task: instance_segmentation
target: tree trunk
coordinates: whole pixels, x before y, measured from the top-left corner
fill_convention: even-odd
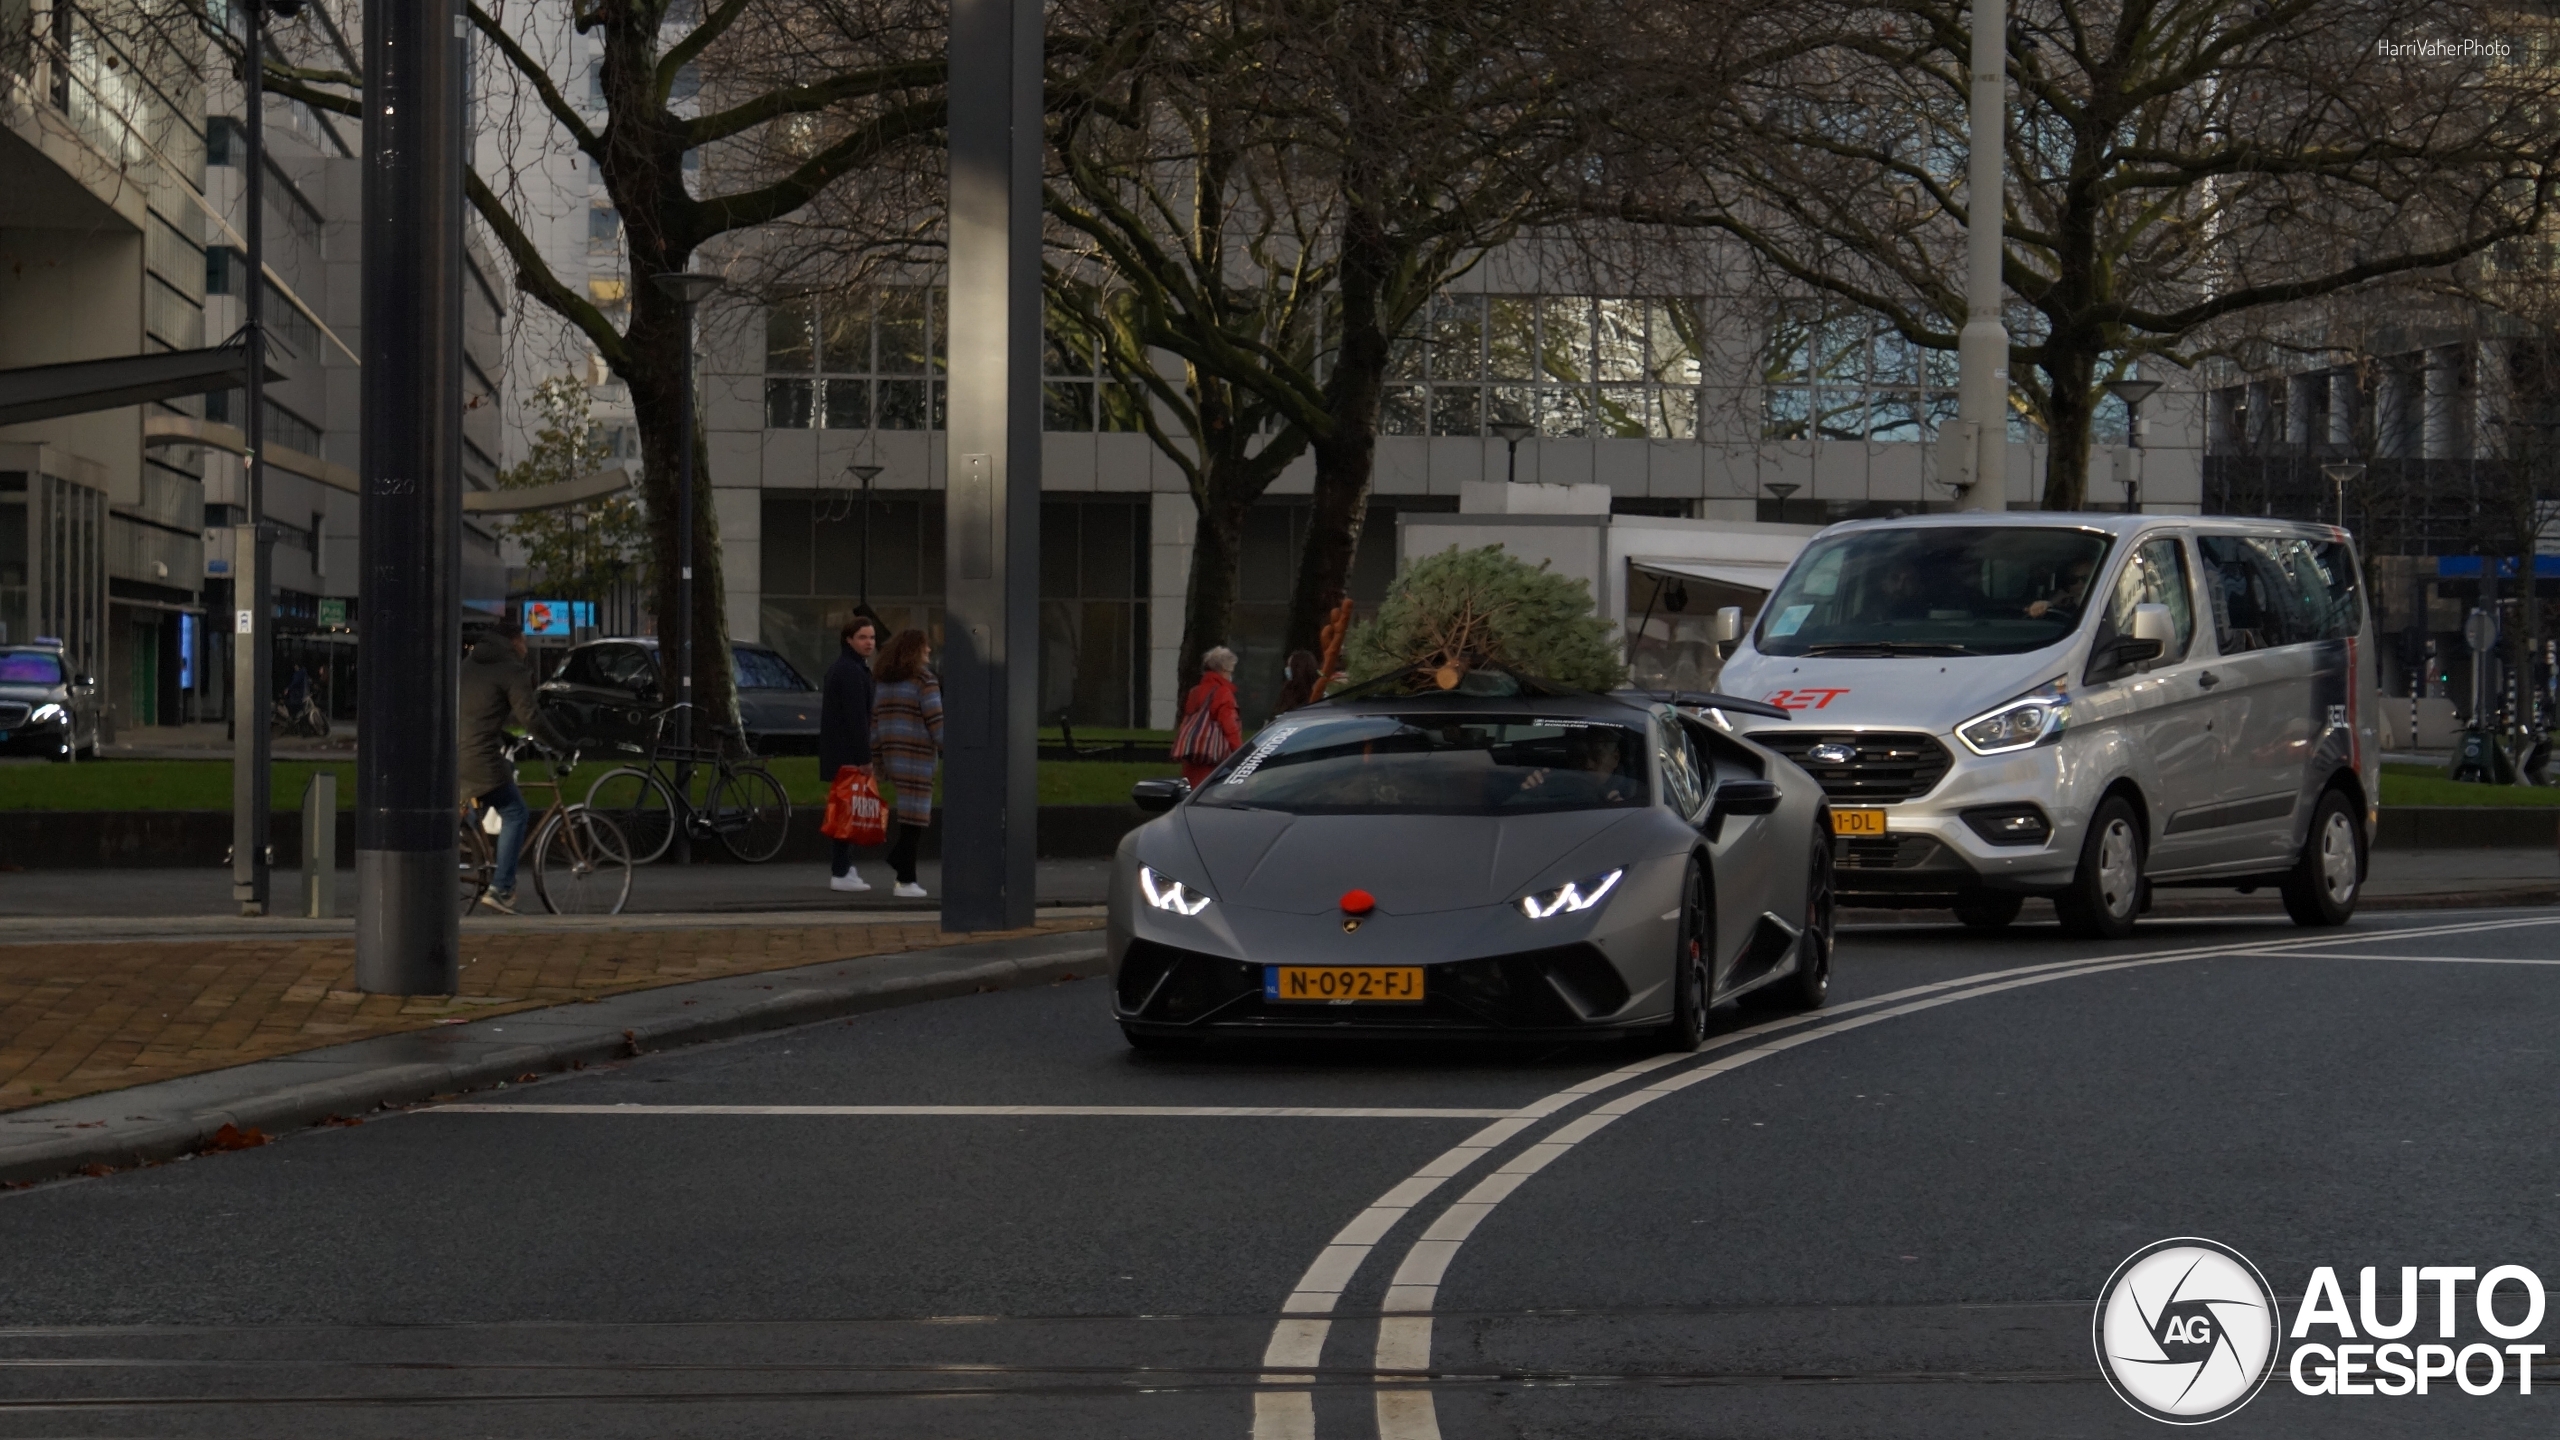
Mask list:
[[[1241,503],[1206,503],[1199,508],[1186,596],[1183,632],[1179,654],[1177,710],[1197,682],[1201,671],[1200,657],[1211,647],[1228,643],[1238,585],[1238,574],[1244,514],[1251,502],[1249,496]]]
[[[681,313],[672,301],[660,301],[645,293],[635,296],[635,318],[629,334],[629,363],[618,371],[631,389],[644,460],[642,486],[646,509],[652,580],[652,607],[662,648],[673,646],[683,587],[677,562],[678,488],[683,469],[681,439],[686,337]],[[698,418],[693,433],[693,668],[697,739],[704,723],[733,726],[738,723],[725,610],[725,589],[704,429]],[[682,696],[677,685],[667,697],[670,704]]]
[[[1373,475],[1377,420],[1389,342],[1380,325],[1379,304],[1389,263],[1386,240],[1374,218],[1356,211],[1346,228],[1342,265],[1342,339],[1325,392],[1332,433],[1313,442],[1316,462],[1313,513],[1293,591],[1284,651],[1321,650],[1321,629],[1346,592],[1349,573],[1358,550]]]
[[[2088,490],[2092,413],[2091,389],[2097,357],[2094,348],[2059,348],[2060,341],[2048,341],[2048,357],[2041,366],[2047,376],[2048,465],[2042,505],[2048,511],[2076,511],[2088,509]]]

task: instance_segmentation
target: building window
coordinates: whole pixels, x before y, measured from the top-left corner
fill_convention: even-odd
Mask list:
[[[943,412],[942,290],[898,285],[774,304],[767,312],[765,387],[767,428],[820,428],[846,430],[940,430]]]
[[[1696,302],[1686,299],[1441,294],[1392,345],[1379,428],[1384,435],[1481,436],[1495,423],[1528,423],[1548,437],[1697,438],[1701,376]]]
[[[1867,315],[1803,306],[1783,310],[1769,332],[1762,359],[1763,439],[1923,442],[1956,413],[1956,357],[1950,352],[1921,348]]]
[[[240,276],[245,273],[245,256],[239,248],[223,245],[214,245],[205,250],[206,277],[205,288],[208,295],[234,296],[240,294]]]

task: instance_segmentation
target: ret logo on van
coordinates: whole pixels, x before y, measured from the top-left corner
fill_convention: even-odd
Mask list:
[[[2211,1240],[2183,1236],[2155,1242],[2125,1260],[2103,1287],[2093,1320],[2093,1341],[2101,1371],[2118,1396],[2140,1413],[2171,1424],[2202,1424],[2228,1416],[2252,1400],[2275,1369],[2281,1329],[2277,1301],[2258,1269],[2236,1251]]]
[[[1766,697],[1765,703],[1789,710],[1824,709],[1835,699],[1850,692],[1849,687],[1804,687],[1779,690]]]

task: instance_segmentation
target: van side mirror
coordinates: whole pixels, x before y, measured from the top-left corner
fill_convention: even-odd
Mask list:
[[[1742,614],[1739,606],[1726,606],[1718,609],[1715,613],[1712,629],[1712,638],[1717,644],[1729,644],[1740,640],[1743,631]]]
[[[2143,603],[2135,606],[2131,618],[2130,639],[2157,642],[2157,647],[2151,652],[2153,656],[2164,653],[2175,640],[2175,624],[2168,607],[2157,603]]]
[[[1161,814],[1170,810],[1190,794],[1190,784],[1179,778],[1156,778],[1137,781],[1131,789],[1131,802],[1138,809],[1149,814]]]

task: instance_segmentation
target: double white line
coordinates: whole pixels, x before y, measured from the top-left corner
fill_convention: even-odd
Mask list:
[[[1487,1216],[1525,1181],[1616,1121],[1658,1100],[1758,1060],[1828,1036],[1959,1001],[2079,976],[2202,958],[2307,954],[2339,959],[2342,948],[2362,944],[2560,924],[2556,916],[2382,931],[2355,937],[2323,935],[2288,941],[2213,945],[2059,962],[1970,975],[1757,1025],[1713,1040],[1701,1053],[1655,1056],[1565,1089],[1480,1130],[1410,1175],[1344,1226],[1310,1265],[1285,1303],[1267,1346],[1255,1407],[1253,1440],[1314,1440],[1313,1381],[1341,1294],[1390,1229],[1449,1181],[1540,1123],[1588,1099],[1662,1071],[1672,1072],[1594,1107],[1514,1154],[1448,1206],[1406,1250],[1388,1286],[1373,1360],[1382,1381],[1374,1393],[1379,1440],[1439,1440],[1436,1411],[1428,1388],[1388,1383],[1384,1376],[1429,1374],[1436,1292],[1461,1247]]]

